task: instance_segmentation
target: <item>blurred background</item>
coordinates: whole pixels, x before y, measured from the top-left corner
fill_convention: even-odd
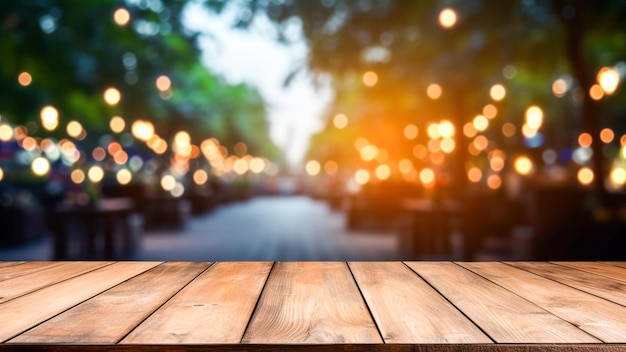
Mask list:
[[[23,0],[0,2],[0,260],[122,259],[127,260],[510,260],[626,260],[626,91],[621,86],[626,70],[626,1],[540,0],[497,1],[493,0],[301,0]]]

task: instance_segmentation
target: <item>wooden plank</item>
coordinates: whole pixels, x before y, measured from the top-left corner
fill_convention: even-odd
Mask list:
[[[626,268],[626,262],[602,262],[600,263],[616,266],[623,268]]]
[[[0,324],[0,342],[5,341],[69,308],[90,298],[159,264],[159,262],[119,262],[53,285],[1,304],[0,305],[0,322],[11,322],[8,324]]]
[[[112,262],[63,262],[56,266],[49,266],[39,271],[26,275],[21,276],[8,280],[0,281],[0,303],[2,303],[42,288],[65,280],[110,264]]]
[[[271,262],[259,263],[247,262],[245,263],[217,263],[192,282],[122,340],[122,344],[174,343],[179,344],[202,343],[239,343],[242,337],[272,266]]]
[[[270,275],[242,342],[255,344],[270,343],[274,344],[321,343],[381,343],[382,339],[377,330],[365,304],[346,264],[342,262],[281,262],[276,263]]]
[[[488,343],[493,342],[441,295],[401,262],[350,262],[349,266],[379,328],[386,343]]]
[[[60,265],[60,262],[26,262],[13,266],[8,266],[0,268],[0,281],[6,280],[25,275],[52,267]]]
[[[499,343],[596,343],[600,341],[573,326],[509,291],[453,263],[447,262],[407,262],[407,264],[463,312],[494,340]]]
[[[585,272],[572,268],[544,262],[511,262],[506,264],[508,264],[528,271],[547,278],[595,295],[622,305],[626,306],[626,282],[619,281],[606,277]]]
[[[118,342],[159,307],[208,267],[210,263],[165,263],[129,280],[64,312],[9,341],[9,343],[55,343],[110,344]],[[158,339],[151,343],[161,343]]]
[[[552,262],[559,265],[566,266],[598,275],[605,276],[614,279],[626,282],[626,269],[612,265],[596,262]]]
[[[605,342],[616,343],[626,343],[626,307],[605,300],[528,272],[500,263],[462,263],[463,266],[530,301]]]
[[[0,268],[11,266],[12,266],[24,263],[25,262],[19,261],[15,261],[11,262],[5,261],[7,262],[0,262]]]
[[[420,344],[416,345],[404,344],[325,344],[317,345],[313,344],[263,345],[228,344],[190,345],[155,344],[151,345],[48,345],[12,344],[4,345],[0,344],[0,351],[23,352],[43,351],[48,352],[103,352],[107,351],[122,352],[209,352],[293,352],[301,351],[314,352],[623,352],[626,345],[612,344]]]

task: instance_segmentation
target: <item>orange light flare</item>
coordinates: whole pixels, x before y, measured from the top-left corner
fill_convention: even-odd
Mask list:
[[[602,142],[607,144],[612,142],[614,140],[615,136],[615,135],[612,129],[608,128],[605,128],[601,130],[600,134],[600,138]]]
[[[591,146],[593,139],[591,135],[591,134],[584,132],[579,135],[578,140],[579,145],[584,148],[587,148]]]
[[[368,87],[372,87],[377,84],[378,80],[378,76],[376,72],[372,71],[368,71],[363,74],[362,79],[364,85]]]

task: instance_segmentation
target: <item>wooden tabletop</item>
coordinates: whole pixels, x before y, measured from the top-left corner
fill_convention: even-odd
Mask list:
[[[306,349],[310,350],[379,351],[626,351],[626,262],[255,262],[92,262],[0,262],[0,350],[137,350],[247,350],[260,351]]]

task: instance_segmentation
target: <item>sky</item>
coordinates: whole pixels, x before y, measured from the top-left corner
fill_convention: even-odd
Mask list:
[[[285,150],[288,161],[293,165],[300,164],[308,147],[310,136],[323,127],[322,117],[333,96],[332,90],[328,85],[318,89],[313,86],[310,73],[306,71],[299,73],[289,86],[284,87],[284,80],[298,63],[305,62],[308,49],[302,38],[299,24],[294,21],[289,27],[289,37],[293,39],[292,44],[287,45],[279,43],[273,37],[273,24],[265,17],[257,16],[251,29],[246,31],[232,28],[235,12],[232,7],[228,8],[220,15],[210,13],[200,5],[191,3],[185,14],[186,25],[191,29],[203,32],[199,39],[199,45],[203,53],[202,62],[215,73],[222,76],[227,82],[235,84],[244,82],[258,89],[268,105],[268,117],[270,125],[270,135],[277,145]]]

